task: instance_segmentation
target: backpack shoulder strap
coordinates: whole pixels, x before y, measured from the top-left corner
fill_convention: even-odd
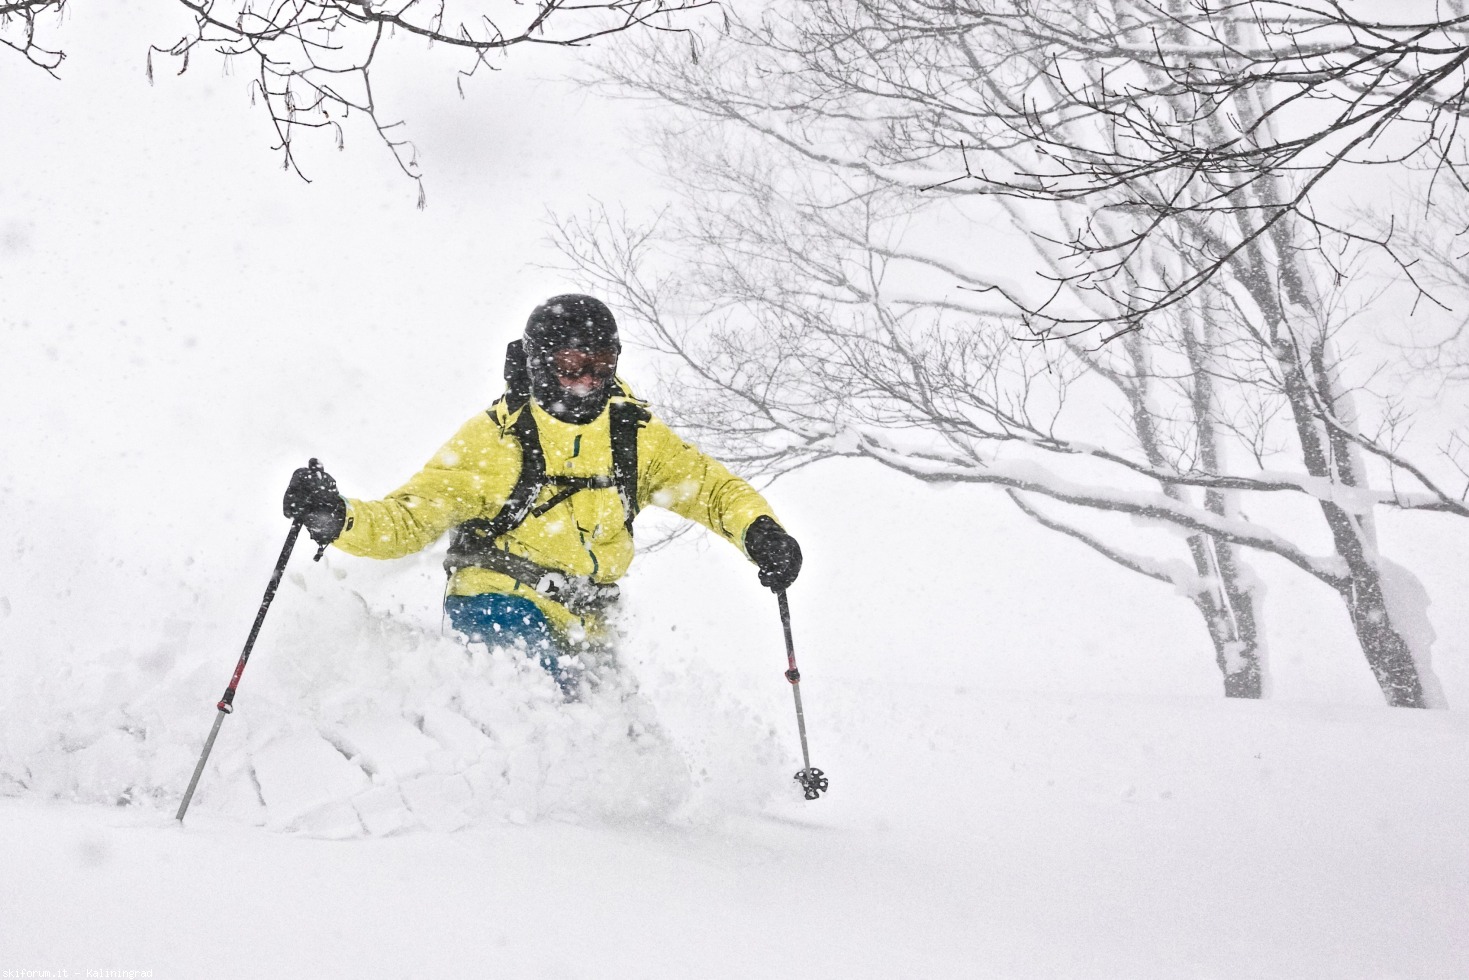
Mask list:
[[[619,391],[622,396],[611,402],[609,420],[613,479],[624,506],[626,526],[630,534],[639,509],[639,503],[637,487],[639,466],[637,441],[638,431],[651,420],[651,413],[646,406],[627,393],[626,388],[619,385]]]
[[[528,404],[522,404],[517,412],[503,428],[504,433],[514,435],[520,447],[521,465],[517,479],[500,511],[492,518],[466,521],[456,529],[445,563],[445,568],[451,572],[474,563],[473,556],[485,547],[492,547],[496,539],[523,523],[546,482],[545,458],[534,417]],[[489,412],[496,418],[498,408],[506,413],[497,417],[503,418],[514,410],[504,400]]]
[[[509,428],[519,443],[521,455],[521,466],[517,480],[499,514],[488,522],[487,537],[494,539],[515,528],[524,521],[546,481],[546,463],[533,413],[528,404],[523,406]]]

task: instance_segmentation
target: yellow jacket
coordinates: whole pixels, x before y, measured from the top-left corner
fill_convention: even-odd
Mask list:
[[[446,531],[472,519],[491,519],[499,513],[519,477],[522,453],[511,427],[521,411],[533,411],[549,475],[592,477],[611,474],[612,456],[608,408],[589,424],[575,425],[554,419],[532,401],[511,413],[503,401],[473,418],[409,481],[380,501],[348,500],[346,526],[334,545],[352,555],[384,559],[404,556],[426,547]],[[660,506],[699,523],[743,549],[744,532],[760,515],[775,518],[766,500],[746,482],[675,434],[655,417],[638,430],[637,504]],[[500,539],[501,546],[542,566],[602,583],[614,582],[626,572],[635,551],[617,488],[580,490],[540,516],[533,515]],[[562,635],[582,631],[595,635],[602,625],[579,616],[505,574],[468,566],[453,573],[447,591],[456,596],[491,592],[521,595],[534,601]],[[548,485],[535,502],[546,501],[557,489]]]

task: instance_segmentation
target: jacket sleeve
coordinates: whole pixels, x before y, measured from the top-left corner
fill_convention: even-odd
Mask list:
[[[706,527],[743,549],[744,532],[759,516],[768,516],[778,521],[768,503],[749,483],[733,474],[723,465],[683,440],[655,417],[640,432],[639,457],[639,505],[651,504],[665,508]]]
[[[498,512],[513,487],[519,471],[519,451],[512,437],[506,442],[497,423],[484,413],[471,420],[414,476],[401,487],[378,501],[347,500],[347,522],[335,545],[349,554],[383,559],[400,557],[421,550],[449,529],[465,521]]]

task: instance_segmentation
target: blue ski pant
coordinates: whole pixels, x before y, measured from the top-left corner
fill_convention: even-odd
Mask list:
[[[528,598],[497,593],[485,593],[471,596],[445,596],[444,607],[452,626],[472,641],[494,646],[523,648],[556,682],[567,700],[576,698],[581,672],[562,662],[570,655],[541,610]]]

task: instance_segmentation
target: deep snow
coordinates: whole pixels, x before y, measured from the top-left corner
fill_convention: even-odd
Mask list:
[[[1303,699],[1229,703],[1170,674],[1156,624],[1049,649],[1025,639],[1047,634],[1003,613],[1069,595],[1074,637],[1122,592],[1087,593],[1087,569],[1041,568],[1046,538],[988,587],[1005,597],[969,613],[952,609],[951,629],[908,624],[917,647],[884,642],[901,609],[865,614],[837,568],[857,545],[834,536],[791,596],[815,763],[832,775],[829,795],[807,804],[790,778],[800,761],[774,603],[722,544],[643,556],[631,581],[624,675],[585,705],[561,706],[549,681],[512,656],[476,654],[410,611],[375,608],[353,588],[395,568],[337,556],[313,566],[303,545],[278,598],[184,828],[171,818],[250,616],[233,623],[236,643],[207,651],[186,640],[145,637],[90,656],[73,648],[62,671],[6,655],[3,772],[24,760],[30,785],[0,803],[4,968],[152,970],[157,977],[361,976],[674,977],[1456,978],[1469,966],[1469,728],[1462,714]],[[814,628],[833,608],[873,641]],[[865,482],[869,495],[901,501],[909,489],[879,477]],[[1126,693],[1108,681],[1134,682],[1152,661],[1155,694]],[[820,498],[815,474],[792,483],[794,500]],[[1167,590],[1156,590],[1155,622],[1168,622]],[[411,561],[396,568],[400,585],[425,571]],[[1023,529],[992,513],[998,539]],[[826,521],[812,521],[807,539],[827,541]],[[1204,644],[1188,633],[1188,657],[1205,656]],[[942,610],[908,601],[926,623]]]
[[[454,833],[427,830],[343,841],[265,832],[202,807],[181,830],[163,810],[3,801],[5,967],[152,970],[159,977],[359,976],[752,977],[1461,977],[1466,963],[1469,788],[1463,773],[1465,727],[1456,715],[1181,699],[998,697],[925,685],[828,682],[821,687],[818,756],[835,778],[830,796],[812,805],[784,793],[760,806],[750,799],[631,817],[568,812],[520,825],[491,818]],[[766,794],[754,767],[732,758],[752,799]]]

